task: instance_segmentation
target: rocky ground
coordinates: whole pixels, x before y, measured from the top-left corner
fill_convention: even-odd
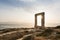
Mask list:
[[[34,29],[9,29],[7,30],[8,29],[0,30],[0,40],[16,40],[19,39],[20,40],[20,38],[22,38],[22,40],[60,40],[60,26],[58,26],[54,28],[45,28],[45,29],[34,30]],[[27,34],[28,36],[26,36]],[[31,35],[30,34],[31,34]],[[26,37],[25,36],[26,36]]]
[[[19,29],[18,27],[17,29],[13,28],[14,29],[6,29],[0,30],[0,40],[16,40],[24,36],[25,35],[31,34],[32,32],[31,30],[31,33],[28,29],[22,28]]]
[[[60,26],[59,26],[52,28],[48,28],[36,30],[34,34],[32,35],[34,36],[29,36],[24,38],[23,40],[29,40],[30,39],[31,40],[32,37],[32,40],[60,40]]]

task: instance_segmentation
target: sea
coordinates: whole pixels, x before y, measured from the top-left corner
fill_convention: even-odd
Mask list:
[[[25,23],[21,24],[15,24],[9,23],[11,24],[6,23],[2,23],[4,24],[0,23],[0,29],[12,28],[30,28],[34,26],[31,24],[23,24]]]

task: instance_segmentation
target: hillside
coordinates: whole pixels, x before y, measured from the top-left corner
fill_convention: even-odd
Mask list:
[[[0,40],[56,40],[60,40],[60,26],[55,27],[53,28],[54,27],[49,27],[44,29],[40,29],[35,31],[34,28],[19,28],[21,29],[17,28],[8,29],[0,30]],[[22,38],[23,39],[21,39],[21,38]]]

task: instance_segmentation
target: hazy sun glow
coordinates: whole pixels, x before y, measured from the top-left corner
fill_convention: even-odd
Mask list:
[[[48,27],[54,27],[58,25],[60,25],[60,0],[0,0],[0,23],[15,23],[24,24],[24,27],[26,23],[28,25],[32,24],[30,25],[34,25],[31,27],[34,27],[35,21],[35,14],[38,13],[45,12],[45,26]],[[40,26],[41,26],[41,15],[37,17],[37,25]],[[28,24],[28,23],[29,23],[30,24]]]
[[[42,16],[40,15],[38,16],[37,17],[37,26],[41,26],[41,22]]]

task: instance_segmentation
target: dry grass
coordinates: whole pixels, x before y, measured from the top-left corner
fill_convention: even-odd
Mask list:
[[[17,29],[7,30],[7,29],[4,29],[7,30],[7,32],[5,30],[4,33],[2,33],[2,34],[6,34],[6,35],[2,35],[2,36],[0,36],[0,40],[16,40],[24,36],[25,35],[33,33],[31,31],[30,32],[28,30],[20,29],[20,30],[17,30]],[[6,34],[6,33],[13,32],[11,34]],[[14,31],[16,31],[15,33]],[[23,30],[23,31],[22,30]],[[22,32],[21,32],[22,31]],[[1,35],[1,34],[0,35]]]
[[[0,40],[15,40],[19,38],[23,37],[23,34],[19,32],[14,33],[10,34],[9,34],[1,36],[0,35]]]
[[[45,30],[40,33],[37,33],[35,39],[33,36],[33,40],[60,40],[60,29],[59,28],[51,29],[47,28],[49,29],[42,29]],[[1,36],[0,35],[0,40],[16,40],[21,38],[25,35],[32,34],[33,33],[33,31],[29,31],[25,29],[21,29],[25,31],[21,32],[20,31],[22,30],[18,29],[20,30],[16,29],[11,29],[13,30],[9,29],[8,30],[4,30],[4,32],[0,31],[2,33],[6,33],[15,31],[17,32],[14,32],[14,33]],[[32,37],[31,36],[33,35],[29,36],[28,36],[22,40],[31,40]],[[39,30],[38,32],[40,32]],[[58,27],[59,27],[59,26],[58,25]]]

